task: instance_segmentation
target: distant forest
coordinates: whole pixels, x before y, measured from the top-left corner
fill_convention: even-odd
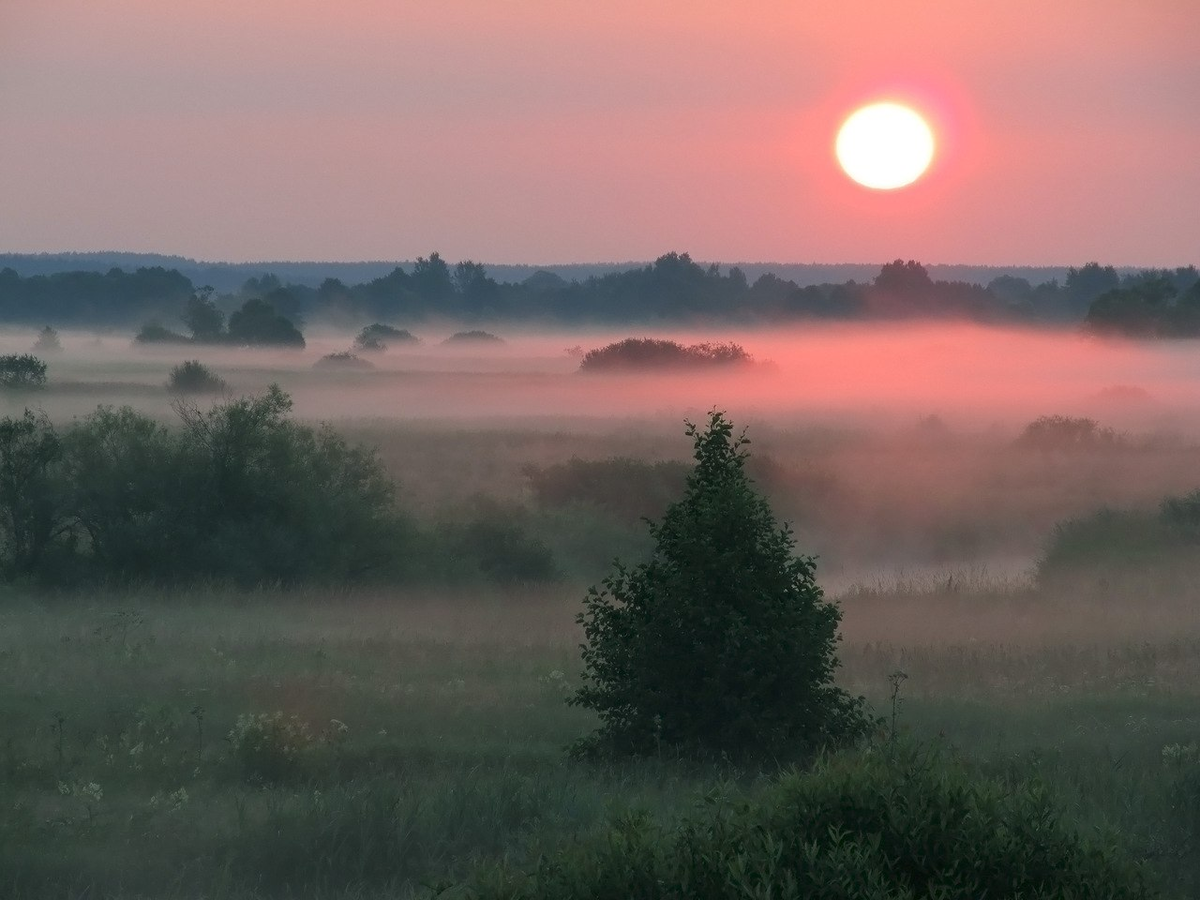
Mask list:
[[[991,270],[933,266],[898,259],[879,268],[823,266],[819,270],[855,269],[858,277],[807,284],[769,270],[750,275],[744,267],[699,264],[684,253],[667,253],[650,264],[630,268],[582,267],[569,278],[550,269],[518,270],[519,280],[499,280],[495,268],[467,260],[451,265],[436,252],[353,284],[329,274],[313,285],[312,268],[333,272],[364,264],[279,264],[284,273],[259,271],[232,287],[197,282],[178,267],[152,266],[86,271],[81,254],[79,270],[20,272],[10,263],[17,260],[68,263],[77,257],[0,257],[0,321],[30,325],[123,327],[154,320],[172,328],[199,294],[223,313],[234,313],[252,299],[295,324],[322,323],[350,326],[372,321],[405,325],[429,320],[569,324],[763,324],[806,320],[893,320],[935,318],[1001,323],[1087,324],[1097,330],[1146,335],[1194,334],[1200,331],[1200,275],[1194,266],[1156,270],[1122,270],[1093,263],[1061,270],[1063,276],[1037,281],[1047,270]],[[936,277],[948,268],[992,275],[986,282]],[[288,278],[288,267],[305,267],[303,283]],[[190,273],[198,264],[182,261]]]

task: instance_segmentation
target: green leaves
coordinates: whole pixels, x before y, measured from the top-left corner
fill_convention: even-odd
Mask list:
[[[743,433],[735,437],[732,423],[714,409],[705,428],[687,422],[686,433],[693,439],[695,464],[687,479],[684,494],[650,529],[657,545],[650,560],[631,569],[618,564],[608,578],[589,592],[578,620],[585,632],[583,685],[570,702],[597,711],[602,721],[600,732],[578,749],[622,753],[651,753],[665,745],[682,749],[761,754],[792,752],[861,733],[865,725],[860,701],[852,699],[832,685],[839,610],[825,601],[814,580],[815,562],[809,557],[795,557],[791,530],[777,524],[767,502],[755,490],[745,472],[748,440]]]

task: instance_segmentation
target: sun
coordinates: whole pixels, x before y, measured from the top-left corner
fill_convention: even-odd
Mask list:
[[[862,107],[849,116],[842,125],[836,138],[836,156],[844,172],[859,185],[878,190],[892,190],[912,184],[927,170],[933,158],[935,147],[934,135],[926,121],[911,108],[894,102],[881,102]]]

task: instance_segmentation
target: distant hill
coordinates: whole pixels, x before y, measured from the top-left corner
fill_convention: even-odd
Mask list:
[[[348,285],[364,283],[385,276],[399,266],[411,271],[412,260],[347,262],[275,261],[236,263],[201,261],[181,256],[116,252],[72,253],[74,252],[35,254],[0,254],[0,269],[8,267],[25,277],[71,271],[106,272],[114,267],[129,272],[141,267],[161,267],[178,271],[197,286],[208,285],[223,293],[236,290],[250,278],[273,274],[284,283],[316,288],[327,278],[335,278]],[[743,270],[751,283],[767,272],[795,282],[799,287],[848,281],[869,282],[879,273],[881,263],[845,264],[737,262],[719,264],[724,271],[735,265]],[[647,266],[651,261],[541,265],[484,264],[488,275],[499,283],[519,283],[539,271],[554,273],[567,281],[583,281],[587,278]],[[1020,276],[1035,285],[1066,277],[1067,267],[979,266],[931,263],[925,267],[934,280],[967,282],[985,285],[1000,275]],[[1117,270],[1122,273],[1136,271],[1132,268]]]

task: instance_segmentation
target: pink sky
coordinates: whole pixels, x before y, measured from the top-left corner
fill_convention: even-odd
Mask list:
[[[0,251],[127,250],[169,252],[210,259],[405,259],[437,249],[447,258],[532,263],[648,259],[674,249],[704,260],[872,262],[895,258],[986,264],[1077,264],[1093,259],[1124,265],[1200,264],[1200,3],[1195,0],[920,0],[841,0],[837,3],[475,0],[411,3],[379,0],[0,0]],[[882,194],[854,186],[838,171],[831,148],[839,121],[863,101],[907,98],[931,118],[942,145],[931,173],[910,189]]]

